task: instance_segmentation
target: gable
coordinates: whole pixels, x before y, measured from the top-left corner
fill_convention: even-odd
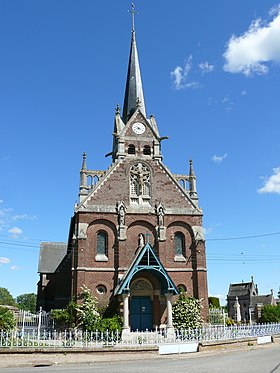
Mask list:
[[[130,284],[135,274],[141,271],[152,272],[155,276],[159,278],[163,286],[164,291],[172,292],[174,294],[179,294],[178,290],[174,283],[167,273],[159,259],[154,252],[150,244],[148,242],[139,252],[136,256],[130,267],[125,274],[120,283],[116,288],[114,294],[118,295],[129,292],[130,288]]]
[[[182,209],[189,214],[202,214],[201,210],[195,206],[187,191],[182,188],[168,169],[161,162],[150,159],[142,159],[132,156],[124,159],[112,165],[105,175],[89,194],[83,203],[79,206],[79,210],[83,206],[86,208],[90,206],[103,206],[110,211],[115,211],[116,201],[123,201],[129,210],[129,206],[137,207],[137,201],[133,204],[131,200],[131,175],[133,168],[136,168],[139,163],[143,169],[145,166],[145,173],[149,173],[150,190],[149,195],[145,197],[148,203],[142,203],[142,207],[150,208],[153,212],[155,204],[161,201],[167,210],[172,209],[174,213],[178,212],[180,214]]]

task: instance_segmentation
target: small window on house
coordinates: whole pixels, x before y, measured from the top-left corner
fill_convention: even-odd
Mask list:
[[[174,236],[174,245],[175,261],[178,261],[185,260],[184,255],[185,257],[185,240],[184,235],[180,232],[176,232]]]
[[[145,145],[143,149],[143,154],[146,155],[151,155],[151,147],[147,145]]]
[[[135,154],[135,145],[131,144],[128,146],[128,154],[133,154],[131,155]]]
[[[100,231],[97,233],[96,248],[96,258],[95,256],[96,261],[108,261],[108,236],[106,232],[104,231]]]

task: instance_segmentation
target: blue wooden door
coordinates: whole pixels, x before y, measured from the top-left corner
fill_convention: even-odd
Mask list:
[[[145,329],[151,330],[152,328],[152,303],[150,299],[150,297],[146,297],[142,296],[144,297],[132,297],[130,304],[130,320],[131,330],[134,331],[138,329],[139,330],[147,330]]]

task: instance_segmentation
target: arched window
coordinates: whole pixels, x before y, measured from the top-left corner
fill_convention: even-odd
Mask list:
[[[151,155],[151,147],[147,145],[145,145],[143,149],[143,154],[146,155]]]
[[[131,144],[128,146],[128,154],[134,155],[135,153],[135,145]]]
[[[99,179],[99,178],[96,174],[93,178],[93,185],[96,185],[98,183]]]
[[[185,255],[185,240],[184,235],[180,232],[176,232],[174,236],[174,244],[175,258],[178,257],[176,258],[184,257]]]
[[[93,176],[89,175],[87,177],[87,186],[90,187],[91,187],[93,183],[92,177]]]
[[[107,261],[108,259],[108,236],[106,232],[104,231],[100,231],[97,233],[96,242],[96,260],[99,261]]]

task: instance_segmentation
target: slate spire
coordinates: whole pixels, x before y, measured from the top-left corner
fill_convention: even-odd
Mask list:
[[[129,119],[138,107],[143,114],[146,118],[146,113],[142,83],[136,43],[134,24],[134,16],[136,13],[134,8],[134,4],[132,2],[132,8],[130,11],[132,15],[132,32],[130,52],[129,60],[127,77],[125,93],[122,118],[125,125]]]

